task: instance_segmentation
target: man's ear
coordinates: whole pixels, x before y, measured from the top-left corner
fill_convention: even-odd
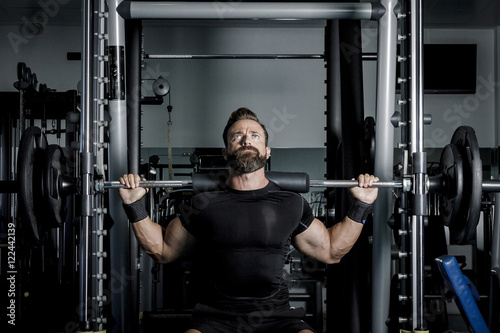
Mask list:
[[[266,158],[269,159],[271,155],[271,149],[270,147],[266,147]]]
[[[222,149],[222,154],[225,160],[227,161],[227,149],[225,148]]]

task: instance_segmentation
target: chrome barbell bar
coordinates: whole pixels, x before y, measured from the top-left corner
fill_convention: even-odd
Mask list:
[[[192,180],[152,180],[150,181],[140,181],[138,186],[149,188],[188,188],[194,185]],[[311,187],[344,188],[351,188],[357,186],[358,180],[310,180],[309,185]],[[401,188],[406,191],[410,191],[412,182],[410,178],[406,178],[402,181],[379,181],[374,183],[372,187],[381,188]],[[125,188],[126,186],[121,184],[119,181],[110,181],[98,180],[95,187],[97,191],[101,192],[105,189],[114,189]],[[482,180],[482,190],[485,192],[500,192],[500,180]],[[432,187],[431,182],[427,184]]]
[[[357,186],[358,182],[357,180],[310,180],[310,187],[325,187],[346,188],[351,188]],[[402,188],[404,183],[397,181],[379,181],[374,183],[373,182],[373,187],[382,188]]]
[[[193,180],[153,180],[151,181],[140,181],[138,186],[148,188],[183,188],[193,186]],[[336,187],[349,188],[357,186],[358,182],[357,180],[310,180],[309,187]],[[96,182],[96,190],[101,191],[104,189],[114,189],[125,188],[126,186],[117,181],[106,181],[100,180]],[[379,188],[402,188],[404,183],[396,181],[380,181],[374,183],[373,186]]]
[[[151,188],[180,188],[192,186],[193,181],[189,180],[157,180],[155,181],[140,181],[139,184],[140,187]],[[110,189],[125,188],[126,186],[122,184],[118,181],[106,181],[100,180],[96,182],[96,188],[99,192],[103,189]]]

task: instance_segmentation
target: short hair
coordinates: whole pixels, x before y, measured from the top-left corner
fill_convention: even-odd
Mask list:
[[[227,135],[229,130],[237,121],[244,120],[252,120],[258,123],[263,129],[265,136],[265,144],[267,148],[268,142],[268,133],[265,127],[259,120],[255,113],[248,108],[242,107],[231,113],[223,132],[223,139],[226,148],[228,145],[228,140]]]

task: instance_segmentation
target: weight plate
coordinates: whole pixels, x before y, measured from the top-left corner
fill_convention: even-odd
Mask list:
[[[439,197],[439,207],[440,215],[444,225],[449,226],[456,220],[460,210],[464,190],[463,167],[462,157],[457,147],[453,144],[449,144],[445,146],[441,155],[439,167],[439,174],[441,175],[444,185],[443,192]]]
[[[29,83],[25,81],[17,81],[12,85],[18,90],[25,90],[29,87]]]
[[[19,62],[17,66],[17,73],[18,81],[27,81],[26,78],[26,64],[23,62]]]
[[[63,193],[62,186],[63,182],[68,173],[67,170],[66,158],[60,146],[55,144],[50,146],[46,149],[42,174],[42,196],[45,202],[45,217],[43,221],[47,228],[54,228],[61,227],[66,219],[67,205],[66,206],[67,196]]]
[[[37,83],[38,85],[37,75],[34,73],[33,72],[31,81],[30,83],[34,90],[37,90]]]
[[[26,78],[25,81],[29,83],[27,84],[31,84],[32,80],[32,73],[30,67],[27,67],[26,70],[26,76],[25,74]]]
[[[38,222],[37,212],[41,210],[41,200],[38,199],[41,197],[41,175],[43,156],[44,151],[47,147],[47,141],[45,136],[38,127],[29,127],[23,132],[20,143],[17,162],[18,192],[18,213],[22,235],[26,235],[28,240],[39,245],[42,239],[42,226]]]
[[[470,126],[460,126],[454,133],[451,141],[458,149],[462,157],[463,167],[463,180],[464,188],[461,205],[456,218],[449,226],[451,244],[467,244],[475,238],[477,225],[480,217],[482,192],[482,162],[480,158],[480,151],[475,132]]]

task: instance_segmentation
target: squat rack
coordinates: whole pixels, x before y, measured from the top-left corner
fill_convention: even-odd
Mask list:
[[[211,3],[195,2],[154,2],[107,0],[108,12],[105,12],[104,0],[83,0],[84,33],[82,70],[83,74],[81,143],[82,217],[81,232],[89,237],[81,240],[86,244],[96,244],[99,233],[98,221],[104,208],[104,201],[95,199],[93,175],[94,165],[100,165],[99,146],[102,142],[102,109],[106,106],[113,120],[109,125],[109,179],[116,179],[125,172],[138,172],[138,142],[127,148],[127,111],[139,106],[139,72],[127,73],[127,81],[136,82],[135,91],[125,91],[125,56],[131,48],[135,53],[140,47],[125,43],[126,23],[133,27],[138,28],[134,22],[152,19],[178,19],[197,20],[201,19],[270,20],[294,19],[323,20],[353,19],[358,20],[378,20],[377,119],[376,129],[375,174],[384,180],[393,179],[393,127],[390,120],[395,101],[398,0],[383,0],[371,3],[266,3],[238,2],[228,10],[220,10]],[[413,165],[416,182],[414,186],[416,215],[412,217],[414,231],[412,265],[415,278],[411,279],[413,288],[413,328],[418,329],[425,327],[424,316],[423,281],[418,278],[423,271],[423,218],[426,208],[425,176],[426,172],[425,155],[423,148],[422,72],[421,67],[422,31],[421,0],[414,0],[412,4],[412,64],[411,145],[414,158]],[[116,321],[115,330],[121,332],[136,331],[135,319],[129,325],[127,320],[138,317],[138,301],[137,297],[139,264],[138,247],[130,229],[125,223],[118,223],[126,220],[117,194],[110,193],[109,212],[115,222],[111,235],[111,272],[119,277],[120,289],[111,293],[112,313]],[[372,331],[376,333],[386,331],[385,320],[388,316],[390,285],[390,232],[386,224],[390,215],[391,191],[381,190],[374,209],[375,221],[374,225],[373,284],[372,297],[374,301],[372,313]],[[105,321],[99,312],[92,311],[87,299],[97,300],[101,297],[99,288],[89,288],[89,278],[97,276],[95,256],[89,256],[87,247],[80,249],[82,269],[79,294],[81,307],[79,318],[81,328],[99,330]],[[109,76],[110,98],[105,98],[101,79],[104,75],[103,67],[105,62],[112,71]],[[107,32],[103,27],[107,23]]]

